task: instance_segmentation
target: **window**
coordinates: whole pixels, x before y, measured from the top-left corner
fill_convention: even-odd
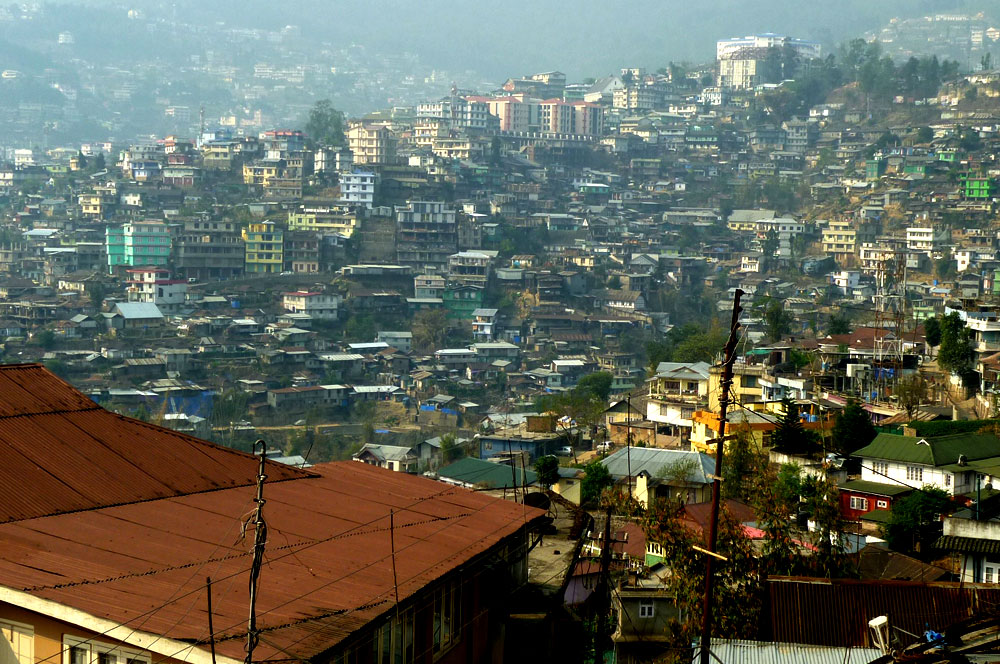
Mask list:
[[[850,508],[854,510],[867,511],[868,509],[868,499],[856,496],[851,496],[850,501]]]
[[[10,644],[14,654],[19,664],[33,664],[34,660],[33,643],[33,627],[30,625],[5,621],[0,621],[0,631]]]
[[[922,481],[922,467],[916,466],[907,466],[906,475],[907,480],[916,481]]]
[[[150,664],[149,656],[139,651],[108,643],[103,643],[68,635],[63,638],[63,664]]]
[[[654,604],[652,600],[640,600],[639,605],[639,618],[653,618],[655,611]]]
[[[434,595],[433,634],[432,641],[434,654],[442,653],[448,650],[460,639],[461,629],[461,608],[460,587],[457,581],[452,581],[436,591]]]
[[[873,464],[873,473],[881,475],[888,475],[888,462],[882,461],[874,461]]]
[[[945,487],[950,487],[952,483],[952,475],[949,473],[945,473],[944,476],[944,481]]]
[[[876,507],[879,509],[887,509],[888,507],[888,501],[884,500],[877,500],[876,503]]]
[[[373,660],[375,664],[413,664],[415,655],[414,646],[414,611],[410,609],[401,613],[386,623],[377,631],[373,641]]]
[[[994,583],[994,568],[987,565],[984,569],[984,583]]]

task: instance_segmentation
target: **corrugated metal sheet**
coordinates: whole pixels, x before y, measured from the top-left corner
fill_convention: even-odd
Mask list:
[[[61,513],[253,484],[256,480],[257,462],[252,456],[106,411],[40,365],[0,365],[0,487],[0,523]],[[277,464],[268,464],[269,480],[276,481],[308,476],[309,472]]]
[[[396,559],[400,598],[406,598],[503,541],[528,523],[543,516],[543,512],[478,493],[354,462],[339,462],[314,466],[314,476],[266,485],[264,510],[269,535],[258,600],[259,626],[266,633],[254,659],[311,658],[387,611],[394,601],[389,515],[394,510]],[[254,488],[243,487],[0,524],[0,583],[145,631],[179,639],[201,640],[207,638],[204,577],[213,577],[214,620],[221,653],[240,659],[248,606],[247,585],[251,541],[237,542],[241,522],[251,508]],[[147,617],[138,617],[173,597],[180,598]]]
[[[764,642],[740,640],[724,640],[716,639],[711,642],[711,650],[714,661],[720,664],[867,664],[882,656],[882,652],[874,648],[862,648],[819,646],[808,646],[800,644]],[[700,658],[699,651],[696,646],[693,662],[698,662]]]
[[[774,578],[768,580],[770,632],[761,635],[774,641],[835,646],[869,646],[868,620],[886,614],[891,624],[911,633],[922,634],[928,625],[938,631],[972,616],[975,610],[1000,608],[1000,588],[996,585],[976,585],[944,582],[928,583],[896,581],[871,581]]]

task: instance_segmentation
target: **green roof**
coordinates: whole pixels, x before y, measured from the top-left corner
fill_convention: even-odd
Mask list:
[[[521,470],[512,470],[511,466],[473,458],[465,457],[437,471],[437,476],[457,482],[472,485],[479,485],[493,489],[514,488],[516,479],[517,486],[534,484],[537,480],[537,474],[531,470]]]
[[[914,489],[907,486],[895,483],[886,483],[864,480],[852,480],[840,485],[839,488],[845,491],[851,491],[875,495],[892,497],[910,492]]]
[[[892,512],[888,509],[874,509],[862,515],[859,520],[877,523],[888,523],[891,517]]]
[[[929,438],[923,438],[885,433],[880,433],[870,444],[856,451],[852,456],[935,466],[942,466],[957,463],[960,455],[964,455],[968,461],[981,460],[1000,456],[1000,440],[994,434],[965,433]]]

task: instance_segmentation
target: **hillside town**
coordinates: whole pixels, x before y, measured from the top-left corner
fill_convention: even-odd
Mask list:
[[[999,28],[981,16],[899,25],[829,52],[820,42],[772,33],[718,39],[712,63],[630,67],[577,81],[558,71],[520,72],[482,89],[446,88],[419,101],[348,115],[322,97],[304,108],[298,123],[262,126],[177,110],[175,132],[126,142],[101,139],[43,148],[28,141],[0,150],[0,431],[10,465],[0,469],[0,626],[18,664],[121,664],[274,662],[690,662],[708,654],[700,621],[711,622],[711,654],[719,661],[997,661],[1000,621],[1000,166]],[[217,590],[216,632],[203,635],[205,593],[212,625],[212,587],[245,572],[250,534],[270,531],[260,594],[263,627],[244,630],[246,594]],[[916,50],[923,38],[948,42],[963,61]],[[155,612],[178,596],[195,598],[199,610]]]

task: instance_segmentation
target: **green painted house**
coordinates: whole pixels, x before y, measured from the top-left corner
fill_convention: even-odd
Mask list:
[[[447,287],[442,295],[443,302],[449,318],[458,319],[471,319],[473,312],[483,306],[485,294],[485,289],[479,286],[469,285],[453,285]]]
[[[995,184],[993,179],[985,176],[968,174],[963,177],[962,181],[963,187],[962,191],[964,199],[979,200],[986,200],[992,198],[995,193]]]

